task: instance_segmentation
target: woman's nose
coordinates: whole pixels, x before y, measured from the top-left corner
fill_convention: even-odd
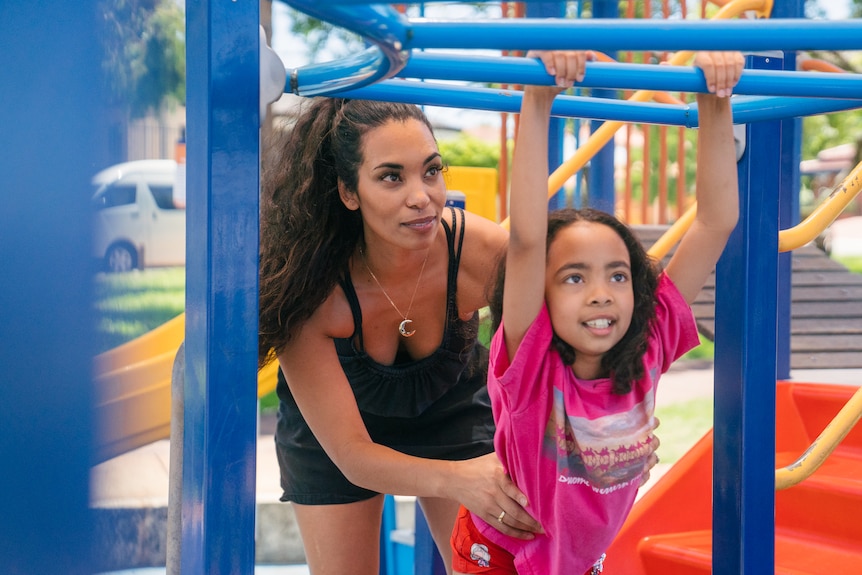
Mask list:
[[[407,205],[412,208],[424,208],[430,203],[430,197],[428,188],[424,182],[420,182],[413,186],[411,188],[407,198]]]

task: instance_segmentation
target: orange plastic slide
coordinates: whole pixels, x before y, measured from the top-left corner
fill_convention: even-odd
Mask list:
[[[713,434],[711,430],[639,500],[607,554],[605,566],[609,572],[630,575],[690,575],[711,573],[712,549],[712,474]],[[856,425],[844,438],[835,450],[811,476],[794,486],[775,492],[775,574],[862,573],[862,526],[856,510],[862,509],[862,426]],[[800,457],[859,388],[851,385],[778,381],[776,393],[776,466],[788,466]]]

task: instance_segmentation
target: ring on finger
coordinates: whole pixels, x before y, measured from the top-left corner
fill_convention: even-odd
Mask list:
[[[497,521],[502,524],[503,522],[503,520],[506,514],[505,510],[503,510],[497,518]]]

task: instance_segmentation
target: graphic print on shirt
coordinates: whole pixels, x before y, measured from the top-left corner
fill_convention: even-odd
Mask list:
[[[586,484],[598,493],[609,493],[641,479],[648,458],[654,450],[651,440],[651,432],[654,427],[654,391],[650,390],[641,402],[627,411],[604,416],[591,420],[581,416],[569,416],[566,411],[562,391],[555,388],[553,406],[545,432],[543,455],[556,461],[559,483]]]

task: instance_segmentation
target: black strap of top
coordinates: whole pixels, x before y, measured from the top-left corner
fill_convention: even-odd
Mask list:
[[[465,231],[465,219],[464,210],[460,208],[450,207],[452,219],[452,224],[451,229],[445,220],[442,221],[447,237],[447,244],[449,248],[449,268],[447,290],[447,317],[453,319],[458,317],[457,304],[457,276],[460,264],[460,259],[463,243],[463,239]],[[456,215],[460,213],[460,231],[458,228]],[[459,232],[458,242],[454,242],[454,234]]]
[[[457,279],[465,227],[465,218],[464,211],[460,208],[456,209],[460,214],[460,231],[458,228],[455,208],[450,206],[452,221],[451,228],[445,219],[441,219],[447,238],[447,243],[449,251],[449,264],[447,290],[447,319],[458,318],[456,297]],[[346,272],[340,283],[351,310],[354,324],[354,332],[349,339],[358,338],[358,349],[364,350],[364,343],[361,325],[361,310],[356,292],[348,272]],[[444,330],[444,340],[448,335],[448,324]],[[454,240],[454,233],[459,233],[457,244]]]

